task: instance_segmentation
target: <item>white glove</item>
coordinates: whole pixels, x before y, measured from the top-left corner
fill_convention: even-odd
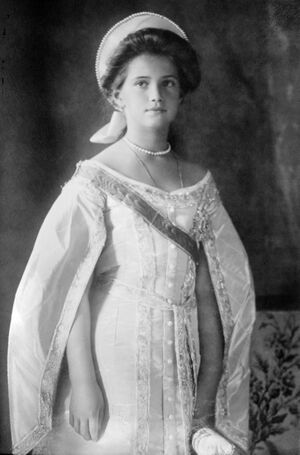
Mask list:
[[[228,441],[223,437],[212,429],[205,427],[200,429],[193,435],[192,442],[192,446],[195,451],[197,455],[235,455],[235,446]]]

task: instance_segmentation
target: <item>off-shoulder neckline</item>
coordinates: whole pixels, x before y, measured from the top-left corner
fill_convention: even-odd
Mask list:
[[[198,181],[194,184],[187,186],[181,187],[174,190],[168,191],[150,184],[148,184],[130,177],[129,177],[97,160],[90,159],[79,162],[82,164],[86,164],[101,168],[101,167],[113,175],[117,176],[119,178],[126,180],[135,186],[141,186],[153,191],[171,195],[182,194],[186,194],[198,190],[198,188],[204,185],[208,182],[211,175],[210,171],[208,169],[204,176]]]

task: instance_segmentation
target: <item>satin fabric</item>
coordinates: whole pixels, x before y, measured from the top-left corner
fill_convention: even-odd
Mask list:
[[[195,266],[189,255],[161,235],[136,213],[104,192],[97,180],[97,169],[102,166],[139,192],[173,222],[199,240],[201,236],[219,306],[225,341],[224,371],[217,395],[216,422],[218,430],[242,448],[247,450],[249,383],[249,345],[254,316],[254,293],[247,257],[237,234],[222,204],[210,172],[196,185],[169,193],[124,177],[91,159],[80,166],[92,169],[93,178],[82,177],[80,171],[66,184],[43,224],[17,293],[11,321],[8,358],[10,410],[14,454],[24,454],[35,446],[35,454],[78,455],[92,454],[115,455],[186,455],[190,453],[189,438],[196,392],[196,378],[200,363],[200,351],[197,328],[197,304],[194,292],[196,273]],[[97,375],[103,386],[107,402],[107,426],[103,437],[97,442],[87,442],[75,433],[68,423],[69,381],[63,366],[63,356],[69,332],[79,304],[92,275],[92,284],[89,296],[92,316],[92,343]],[[203,239],[203,219],[210,226]]]

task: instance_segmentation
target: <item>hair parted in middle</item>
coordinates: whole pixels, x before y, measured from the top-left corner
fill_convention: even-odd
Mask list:
[[[127,66],[132,60],[140,55],[145,54],[161,56],[167,57],[177,68],[181,93],[183,97],[188,93],[194,91],[200,83],[201,79],[199,60],[195,51],[187,40],[168,30],[153,28],[146,28],[130,34],[120,42],[108,64],[107,70],[100,81],[102,91],[106,98],[111,101],[114,90],[120,89],[126,77],[126,72]]]

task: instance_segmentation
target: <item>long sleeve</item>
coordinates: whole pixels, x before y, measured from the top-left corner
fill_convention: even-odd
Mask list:
[[[74,176],[64,187],[61,194],[52,206],[41,228],[15,297],[10,328],[8,354],[8,376],[11,426],[13,446],[13,452],[17,454],[25,454],[51,429],[52,410],[59,371],[69,332],[82,296],[104,245],[106,237],[103,215],[104,199],[102,193],[79,176]]]
[[[198,226],[205,253],[207,257],[210,273],[216,296],[222,323],[224,339],[224,360],[222,377],[220,381],[217,395],[215,415],[216,428],[230,440],[246,451],[248,444],[249,379],[250,374],[249,357],[251,335],[255,318],[255,304],[254,291],[251,273],[246,253],[239,237],[216,192],[209,205],[203,204],[199,213]],[[203,226],[207,227],[203,236],[201,229]]]

